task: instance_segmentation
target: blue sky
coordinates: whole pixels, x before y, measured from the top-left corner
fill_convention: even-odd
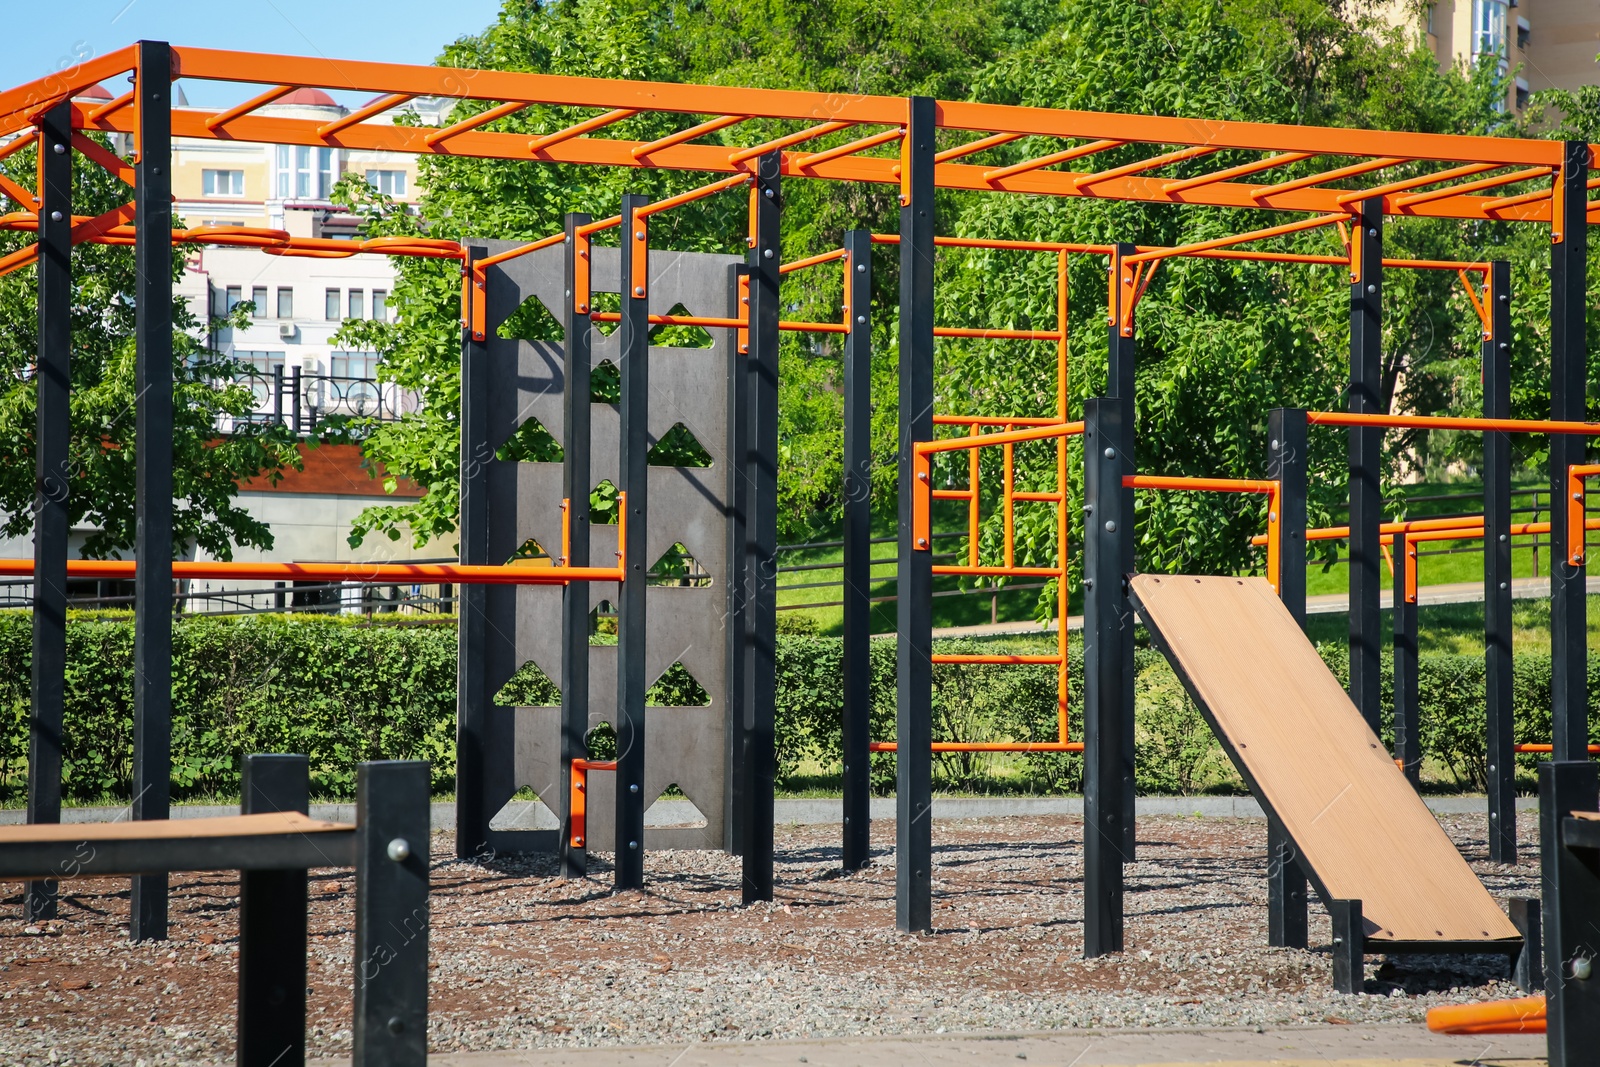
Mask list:
[[[29,7],[31,15],[6,19],[6,48],[0,55],[0,88],[6,88],[71,66],[80,59],[104,54],[140,39],[165,40],[175,44],[335,58],[429,64],[445,44],[461,36],[478,32],[495,20],[501,0],[247,0],[238,6],[198,0],[49,0],[37,6],[25,0],[4,0],[4,6]],[[235,103],[246,91],[235,86],[184,84],[190,103],[215,105]],[[350,96],[340,102],[361,102]]]

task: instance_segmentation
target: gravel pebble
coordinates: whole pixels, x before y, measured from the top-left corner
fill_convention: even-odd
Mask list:
[[[453,861],[449,834],[433,840],[430,1046],[437,1051],[970,1031],[1021,1031],[1073,1027],[1206,1027],[1421,1021],[1429,1005],[1518,995],[1499,956],[1369,956],[1365,996],[1332,993],[1327,915],[1313,903],[1310,951],[1266,948],[1265,822],[1245,819],[1148,817],[1141,820],[1137,861],[1126,869],[1126,953],[1097,960],[1082,960],[1082,823],[1065,816],[996,818],[935,823],[934,935],[904,935],[894,929],[893,825],[875,824],[873,866],[843,876],[835,827],[779,827],[776,901],[747,908],[739,906],[739,859],[712,852],[650,853],[647,891],[613,894],[605,855],[593,856],[588,880],[563,881],[549,856],[501,856],[479,861]],[[20,886],[8,884],[0,940],[0,1063],[232,1064],[237,930],[237,878],[224,874],[174,876],[170,942],[127,944],[127,882],[107,878],[66,883],[60,919],[39,925],[20,922]],[[308,1040],[311,1055],[349,1054],[353,884],[347,870],[312,875]],[[1496,898],[1538,895],[1537,850],[1519,867],[1488,863],[1483,816],[1442,816],[1441,821]],[[1536,840],[1536,816],[1518,819],[1523,841]]]

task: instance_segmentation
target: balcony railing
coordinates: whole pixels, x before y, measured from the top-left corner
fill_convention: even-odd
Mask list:
[[[237,425],[278,425],[287,427],[296,435],[309,434],[331,417],[339,417],[370,422],[392,422],[418,407],[416,396],[396,385],[371,379],[304,373],[299,367],[275,368],[269,372],[245,372],[236,381],[252,389],[256,401],[254,411],[242,417],[222,417],[217,428],[221,432],[230,432]]]

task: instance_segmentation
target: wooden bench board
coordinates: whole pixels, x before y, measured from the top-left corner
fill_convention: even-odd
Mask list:
[[[1281,821],[1323,899],[1361,899],[1367,937],[1396,941],[1485,941],[1518,939],[1519,935],[1386,751],[1267,581],[1256,578],[1145,575],[1134,576],[1131,589],[1140,613],[1258,799]]]
[[[353,830],[355,825],[310,818],[300,812],[276,812],[271,813],[183,819],[59,824],[25,824],[0,827],[0,846],[10,843],[51,843],[70,844],[138,840],[170,840],[313,833]]]

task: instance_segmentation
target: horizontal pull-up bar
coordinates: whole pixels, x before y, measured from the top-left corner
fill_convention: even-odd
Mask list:
[[[1314,425],[1355,427],[1364,426],[1407,429],[1444,430],[1463,430],[1492,432],[1570,434],[1593,436],[1600,435],[1600,423],[1544,420],[1498,419],[1466,417],[1391,415],[1338,412],[1306,412],[1307,424]]]
[[[1122,481],[1124,488],[1172,491],[1198,491],[1264,494],[1268,496],[1268,530],[1265,541],[1267,552],[1267,579],[1275,590],[1281,590],[1280,569],[1282,525],[1279,503],[1282,485],[1277,480],[1208,478],[1173,476],[1125,475]]]

